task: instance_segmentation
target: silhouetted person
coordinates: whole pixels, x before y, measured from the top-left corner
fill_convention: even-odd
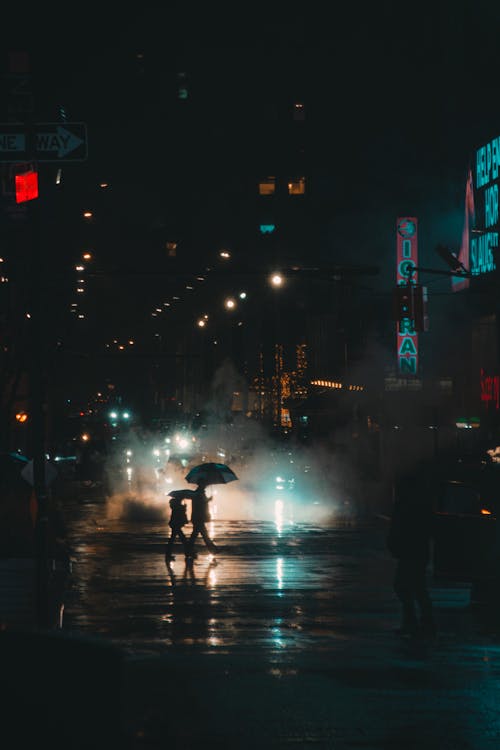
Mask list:
[[[188,555],[188,540],[182,528],[188,521],[186,507],[182,497],[173,495],[170,499],[169,504],[171,509],[171,513],[169,521],[171,532],[165,548],[165,560],[167,567],[171,560],[175,559],[172,552],[176,537],[182,542],[186,559]]]
[[[206,524],[210,519],[210,513],[208,505],[211,499],[206,494],[205,490],[207,485],[201,480],[198,484],[197,489],[193,491],[191,502],[191,512],[192,532],[189,541],[189,555],[193,558],[195,554],[194,549],[197,536],[201,535],[208,549],[212,553],[217,552],[217,547],[209,536]]]
[[[402,605],[402,620],[399,632],[403,635],[416,635],[431,636],[435,635],[435,626],[432,603],[427,586],[427,568],[430,557],[430,540],[432,535],[433,517],[433,508],[431,492],[426,477],[425,467],[421,465],[414,470],[403,473],[396,479],[393,510],[387,542],[388,549],[397,561],[393,584],[394,590]]]

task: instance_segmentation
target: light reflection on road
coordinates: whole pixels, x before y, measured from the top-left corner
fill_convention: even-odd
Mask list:
[[[323,639],[339,638],[358,609],[369,606],[372,583],[377,576],[385,581],[387,606],[394,606],[390,581],[390,563],[382,544],[368,553],[365,530],[351,523],[326,526],[252,521],[212,521],[210,531],[220,550],[215,560],[198,539],[197,546],[198,556],[192,565],[187,565],[181,548],[173,549],[176,558],[167,570],[164,560],[164,546],[167,536],[166,522],[155,519],[124,519],[107,517],[104,503],[73,505],[68,517],[75,557],[72,586],[65,609],[65,628],[89,634],[102,634],[133,651],[160,652],[167,646],[198,647],[208,651],[260,646],[273,650],[310,648],[313,636],[317,647],[319,633]],[[361,604],[359,600],[360,580],[363,592]]]

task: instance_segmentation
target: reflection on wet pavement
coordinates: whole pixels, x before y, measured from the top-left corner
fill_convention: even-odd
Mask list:
[[[500,666],[499,631],[487,630],[467,609],[467,587],[431,587],[440,632],[436,643],[409,642],[393,635],[399,623],[399,608],[392,589],[394,564],[385,547],[385,526],[374,522],[340,521],[327,525],[285,524],[280,528],[270,521],[215,521],[212,534],[220,550],[215,562],[201,544],[192,568],[186,567],[181,548],[169,571],[163,560],[168,526],[157,518],[108,518],[105,503],[74,504],[68,511],[75,558],[73,586],[65,608],[65,629],[90,635],[99,635],[118,644],[128,653],[126,679],[126,720],[139,748],[206,747],[207,737],[220,739],[219,747],[255,748],[316,747],[349,750],[353,747],[416,750],[492,750],[499,746],[498,693]],[[171,723],[177,714],[182,721]]]
[[[324,527],[304,524],[289,525],[254,521],[215,521],[210,524],[210,532],[220,549],[216,561],[199,540],[197,544],[198,556],[190,567],[186,564],[181,546],[174,549],[175,559],[167,570],[163,557],[168,528],[164,521],[107,519],[104,503],[74,505],[70,515],[71,541],[75,556],[72,585],[65,611],[65,627],[88,634],[101,634],[135,652],[161,652],[168,646],[196,648],[210,652],[260,647],[275,650],[321,648],[321,639],[342,639],[353,616],[357,618],[357,628],[363,628],[363,619],[371,603],[380,609],[380,592],[385,589],[386,607],[395,609],[388,575],[390,567],[381,537],[378,541],[372,530],[346,522]],[[359,592],[360,580],[363,588],[362,601]]]

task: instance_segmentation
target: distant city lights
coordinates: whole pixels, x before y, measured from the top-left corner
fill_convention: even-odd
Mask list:
[[[312,380],[310,385],[320,386],[326,388],[339,389],[343,389],[351,391],[363,391],[365,386],[357,385],[345,385],[340,382],[325,380]]]

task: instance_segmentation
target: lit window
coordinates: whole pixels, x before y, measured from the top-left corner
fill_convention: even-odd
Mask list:
[[[166,247],[168,254],[168,256],[172,257],[176,257],[177,243],[176,241],[167,241],[166,243]]]
[[[289,195],[301,195],[305,193],[305,177],[301,177],[288,182],[288,191]]]
[[[264,179],[259,182],[259,195],[274,195],[276,188],[276,178],[271,176]]]
[[[304,121],[305,119],[305,107],[303,103],[298,102],[293,105],[293,119],[296,121]]]

